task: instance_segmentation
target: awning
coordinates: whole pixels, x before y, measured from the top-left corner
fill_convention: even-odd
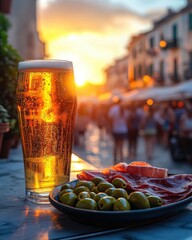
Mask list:
[[[119,98],[123,100],[123,94],[124,90],[118,89],[116,89],[110,92],[105,93],[99,96],[98,97],[98,102],[100,103],[107,104],[111,104],[115,98]]]
[[[145,101],[148,99],[153,99],[153,100],[158,102],[162,101],[177,100],[182,100],[186,98],[191,98],[192,96],[192,80],[188,80],[188,81],[183,82],[173,86],[156,87],[152,87],[141,89],[137,89],[127,92],[125,92],[117,90],[112,91],[99,96],[98,98],[98,102],[101,103],[105,103],[109,104],[113,102],[114,97],[118,97],[122,99],[123,103],[127,104],[134,101]]]

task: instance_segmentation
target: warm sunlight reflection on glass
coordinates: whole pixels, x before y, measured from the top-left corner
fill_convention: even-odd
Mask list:
[[[44,75],[45,79],[43,79],[43,91],[36,97],[42,98],[42,102],[40,99],[38,103],[43,104],[43,107],[41,112],[41,116],[39,116],[43,121],[48,122],[55,122],[55,115],[53,111],[50,110],[53,109],[52,104],[51,93],[53,89],[52,90],[51,77],[52,77],[51,74],[53,73],[46,73],[42,72],[42,73],[31,72],[30,74],[29,81],[30,79],[29,87],[30,89],[35,88],[39,81]]]
[[[42,183],[40,180],[42,176],[43,175],[45,179],[54,179],[55,177],[55,171],[52,170],[55,169],[56,160],[56,156],[46,156],[48,157],[44,157],[44,159],[46,163],[45,165],[44,163],[44,167],[42,170],[41,168],[42,174],[38,173],[40,172],[35,172],[34,175],[34,188],[38,189],[39,188],[43,186],[43,187],[47,187],[48,184],[49,186],[49,182]]]
[[[52,93],[52,82],[51,84],[52,78],[52,73],[43,73],[45,77],[44,84],[43,88],[44,86],[45,91],[42,91],[42,95],[44,107],[42,108],[41,115],[41,119],[42,119],[46,122],[55,122],[55,115],[52,109],[54,109],[52,105],[52,101],[51,97]]]
[[[56,156],[49,156],[45,158],[47,163],[47,165],[45,165],[44,170],[44,174],[45,178],[55,178],[55,172],[52,170],[55,169],[56,165],[55,167],[56,163]]]

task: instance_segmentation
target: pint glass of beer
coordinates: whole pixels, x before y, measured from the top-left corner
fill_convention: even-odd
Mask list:
[[[26,199],[36,203],[50,203],[48,198],[50,190],[56,186],[69,181],[74,127],[76,114],[76,105],[77,103],[74,76],[72,63],[68,61],[58,60],[35,60],[20,62],[18,66],[17,106],[24,162],[26,193]]]

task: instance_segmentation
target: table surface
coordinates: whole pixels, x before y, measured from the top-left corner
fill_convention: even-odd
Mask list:
[[[39,205],[27,202],[25,200],[23,163],[21,158],[18,159],[18,154],[12,154],[11,158],[7,160],[0,160],[0,224],[0,238],[3,239],[39,239],[43,240],[48,239],[107,239],[109,238],[114,239],[147,240],[169,239],[190,240],[192,239],[192,204],[189,205],[180,212],[175,215],[163,220],[143,226],[128,225],[127,227],[111,229],[107,228],[101,228],[90,225],[81,224],[72,220],[66,215],[60,212],[51,205]],[[77,173],[84,169],[89,169],[94,170],[95,168],[82,159],[74,155],[72,157],[72,168],[71,179],[75,179]],[[141,221],[139,224],[142,225]]]

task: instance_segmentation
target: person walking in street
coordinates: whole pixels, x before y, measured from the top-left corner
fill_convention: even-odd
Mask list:
[[[81,104],[78,106],[77,113],[75,126],[74,137],[74,143],[75,145],[84,146],[85,139],[85,134],[87,130],[88,125],[90,122],[90,115],[87,108],[86,104]]]
[[[123,146],[128,134],[127,119],[126,111],[125,110],[121,104],[121,99],[117,99],[114,105],[109,109],[108,116],[111,122],[111,132],[113,137],[114,143],[113,156],[114,154],[114,164],[116,164],[123,161]]]
[[[172,132],[175,127],[176,121],[175,113],[172,107],[167,104],[167,105],[161,107],[161,109],[159,111],[159,118],[155,120],[160,123],[161,127],[162,136],[161,137],[161,144],[166,148],[170,147],[169,146],[169,142],[170,138]]]
[[[137,147],[139,132],[141,121],[142,114],[138,110],[136,107],[137,106],[130,106],[130,108],[128,112],[127,122],[128,130],[128,142],[129,156],[129,160],[135,160],[137,153]]]
[[[180,133],[182,148],[184,154],[187,161],[192,164],[192,106],[188,107],[187,105],[186,109],[186,113],[185,113],[181,116],[180,123]]]
[[[149,106],[148,110],[141,121],[141,129],[143,130],[144,140],[145,138],[145,143],[146,157],[148,161],[152,160],[154,148],[156,140],[157,129],[156,125],[157,126],[156,120],[154,116],[154,110],[152,106]]]

